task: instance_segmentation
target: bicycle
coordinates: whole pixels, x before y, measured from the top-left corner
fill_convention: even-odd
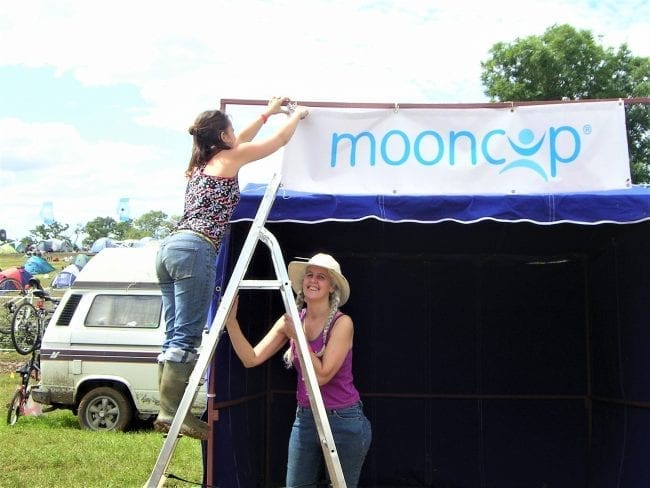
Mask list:
[[[37,298],[34,305],[31,300],[24,301],[15,309],[12,320],[11,335],[12,342],[17,352],[23,355],[26,355],[35,350],[40,348],[40,341],[47,325],[56,307],[60,303],[60,299],[52,297],[44,290],[40,287],[32,286],[27,294]],[[53,304],[53,308],[46,307],[46,302]]]
[[[8,425],[14,425],[17,421],[19,416],[24,416],[30,413],[30,407],[28,403],[30,398],[32,385],[29,383],[32,379],[37,383],[40,379],[40,351],[35,349],[32,352],[31,358],[15,371],[21,375],[21,383],[18,387],[11,401],[8,405],[7,422]],[[44,408],[39,406],[35,411],[42,412],[47,412],[53,410],[53,407],[46,407]]]

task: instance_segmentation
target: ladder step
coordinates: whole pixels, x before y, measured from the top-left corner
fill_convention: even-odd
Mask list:
[[[282,282],[279,280],[241,280],[239,288],[242,289],[255,289],[278,290],[282,288]]]

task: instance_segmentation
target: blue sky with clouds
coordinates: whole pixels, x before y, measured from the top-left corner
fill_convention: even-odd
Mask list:
[[[280,94],[304,101],[445,103],[486,101],[480,81],[480,66],[494,43],[543,33],[550,25],[566,23],[591,32],[604,47],[617,47],[625,41],[636,56],[650,56],[650,4],[645,0],[549,0],[476,2],[467,0],[408,1],[312,0],[189,0],[184,2],[65,0],[58,1],[32,0],[25,2],[5,2],[0,23],[0,195],[0,225],[11,238],[19,238],[44,221],[40,213],[44,202],[52,202],[53,218],[74,228],[98,216],[117,218],[120,198],[129,198],[129,215],[134,218],[153,209],[176,215],[182,213],[183,173],[192,143],[186,129],[201,110],[218,107],[221,98],[263,99]],[[277,165],[277,158],[248,165],[241,175],[242,182],[265,181]],[[243,124],[251,113],[233,111],[235,125]]]

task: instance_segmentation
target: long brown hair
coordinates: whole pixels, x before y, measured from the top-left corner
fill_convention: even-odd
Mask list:
[[[218,110],[209,110],[201,113],[196,119],[194,123],[187,131],[193,136],[193,144],[191,156],[188,167],[185,172],[186,177],[191,176],[195,168],[204,166],[215,154],[224,149],[230,149],[230,146],[225,143],[221,136],[231,126],[231,122],[226,114]]]

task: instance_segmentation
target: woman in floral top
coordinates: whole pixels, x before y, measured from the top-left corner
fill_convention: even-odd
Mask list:
[[[156,269],[161,288],[166,334],[159,360],[158,376],[160,395],[160,410],[154,425],[158,431],[168,431],[184,392],[189,377],[194,368],[213,293],[216,276],[216,257],[233,211],[239,200],[238,171],[246,164],[268,156],[287,144],[293,135],[299,122],[308,115],[308,109],[299,106],[291,113],[282,106],[290,100],[285,97],[273,97],[264,112],[236,136],[228,115],[218,110],[206,111],[200,114],[189,129],[193,142],[191,158],[185,174],[187,181],[183,215],[172,233],[161,243],[156,260]],[[181,429],[181,434],[200,439],[207,439],[209,426],[188,412]],[[275,134],[263,140],[252,141],[269,117],[284,112],[289,116]]]

